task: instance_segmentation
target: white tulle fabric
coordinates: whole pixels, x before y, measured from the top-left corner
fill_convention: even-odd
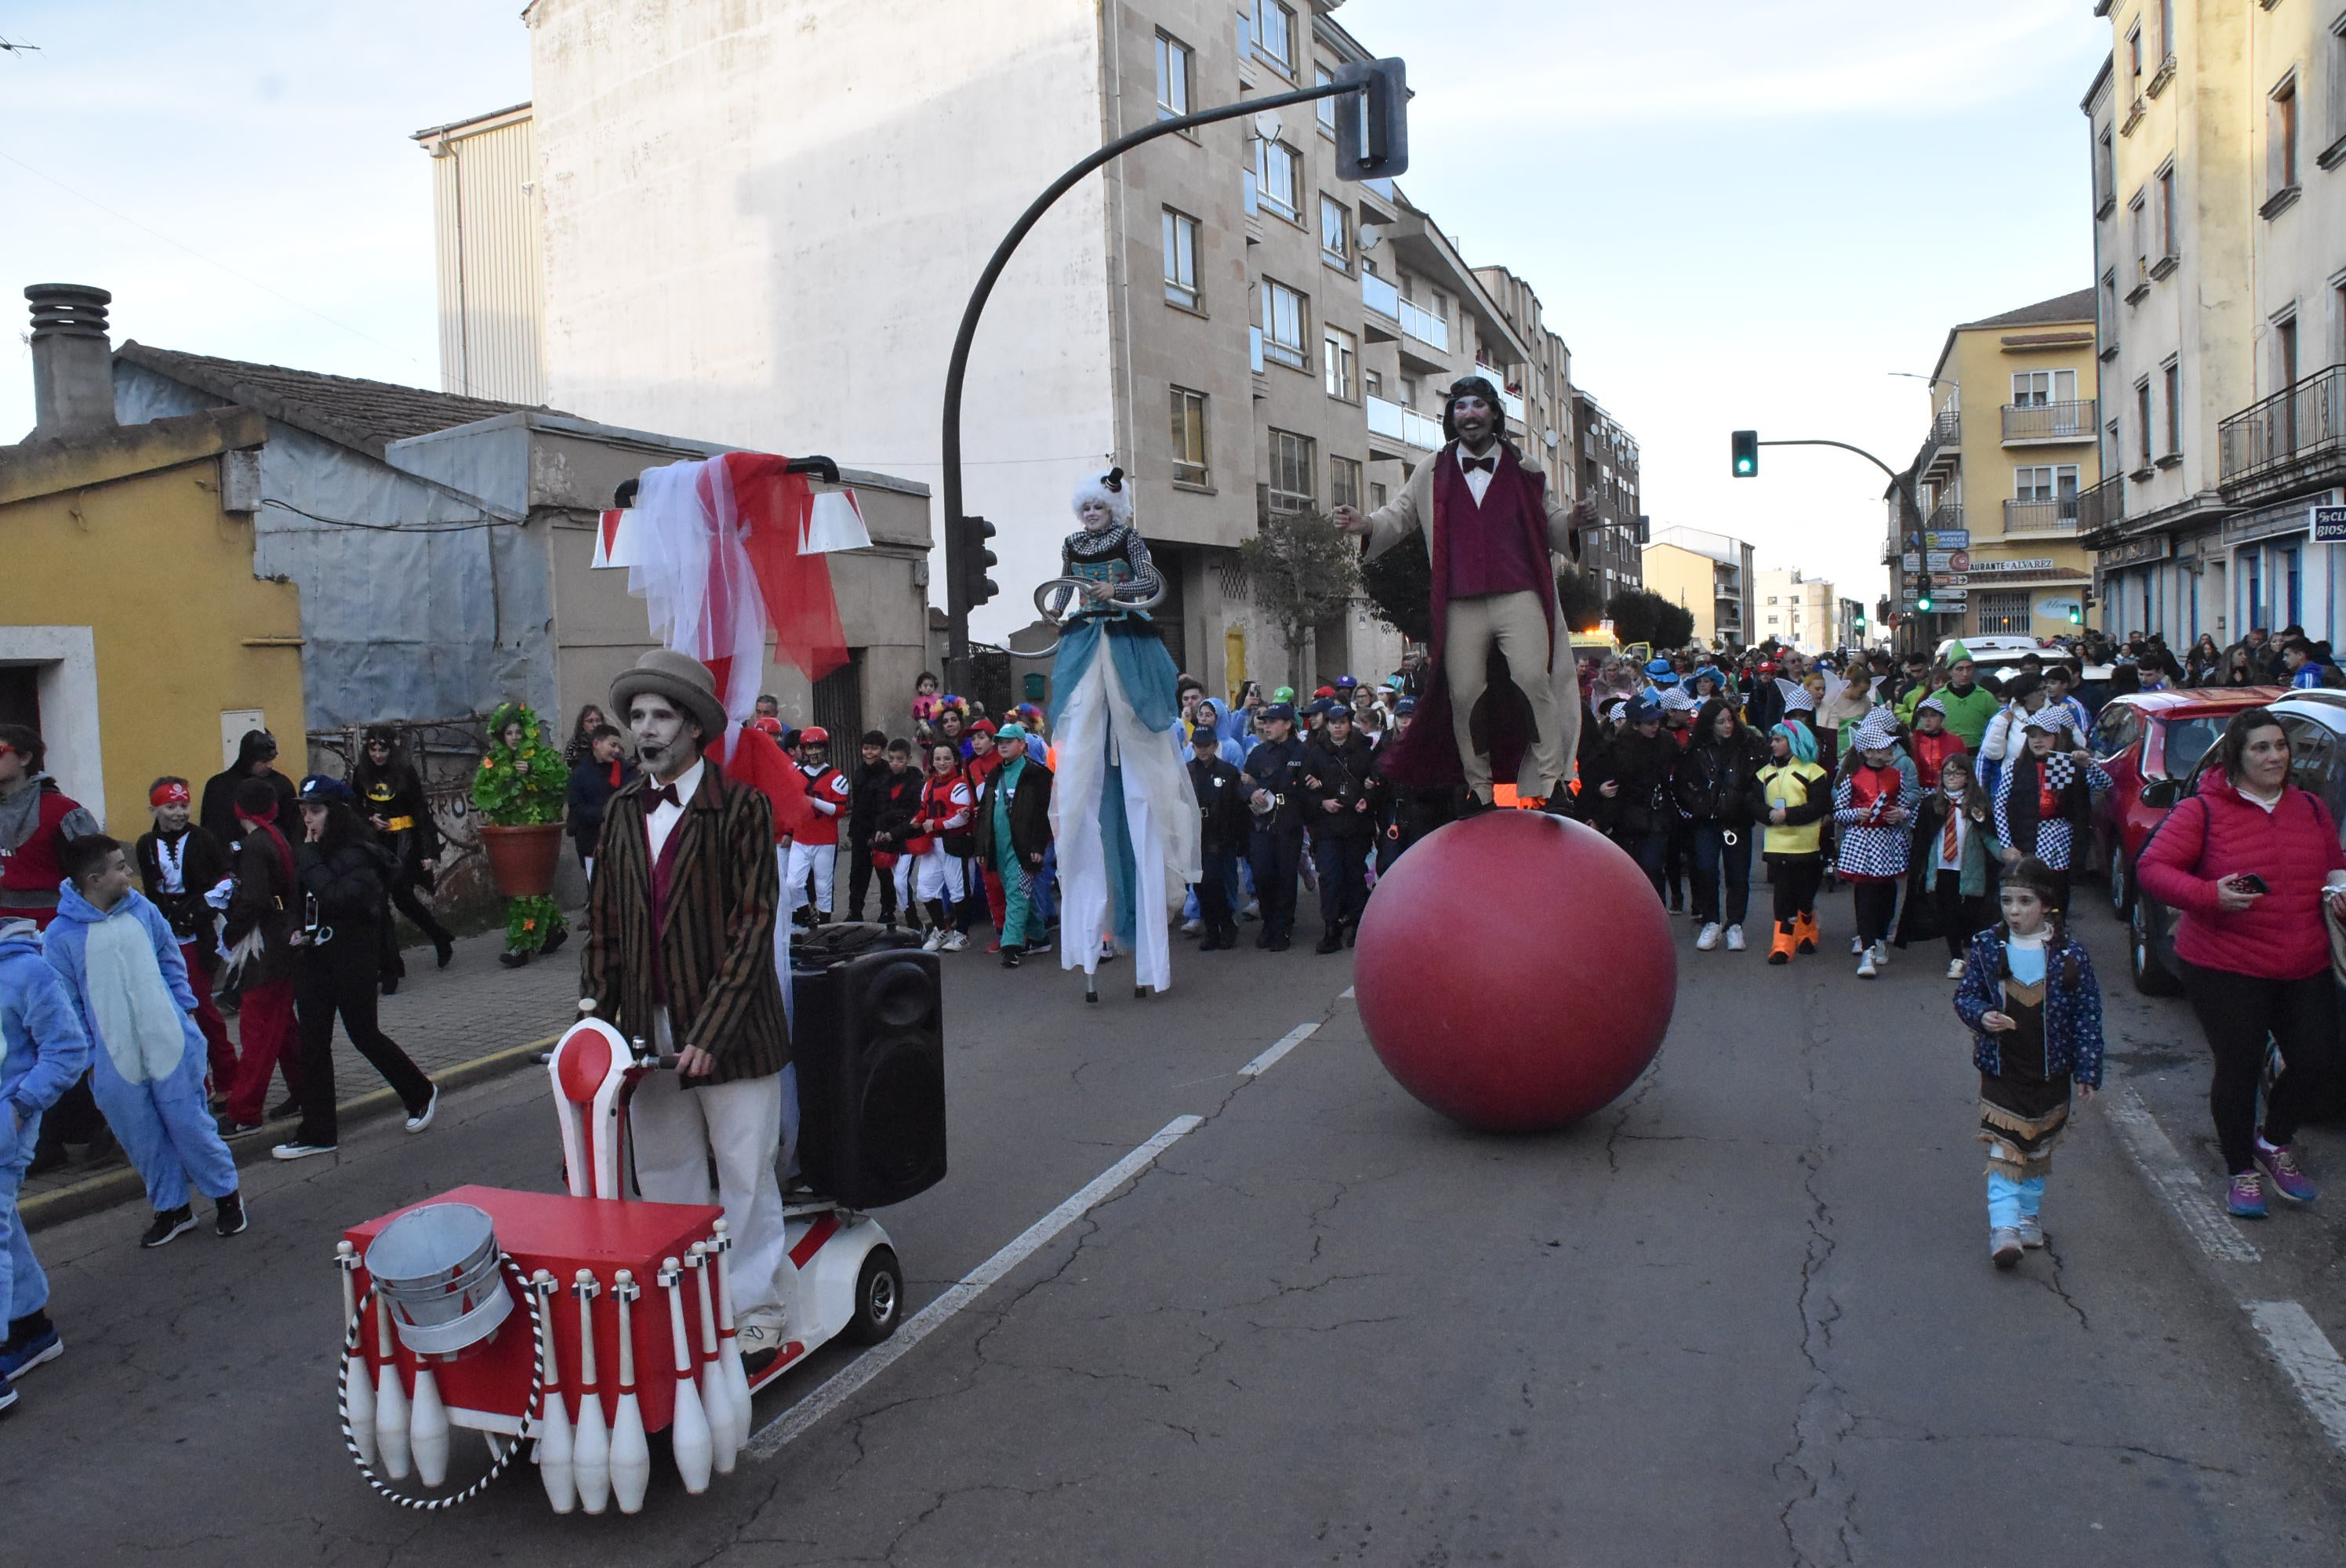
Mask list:
[[[628,590],[645,600],[653,636],[666,647],[700,659],[719,675],[719,697],[736,725],[752,716],[763,668],[767,626],[763,601],[744,544],[726,465],[714,458],[651,468],[642,473],[636,504],[627,524]]]

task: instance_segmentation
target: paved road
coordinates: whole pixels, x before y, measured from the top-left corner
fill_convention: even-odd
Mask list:
[[[369,1495],[339,1451],[332,1408],[339,1226],[462,1181],[554,1186],[552,1124],[534,1076],[470,1090],[420,1139],[379,1123],[347,1139],[340,1160],[251,1172],[252,1233],[137,1252],[138,1216],[118,1210],[44,1233],[70,1352],[31,1376],[0,1443],[11,1559],[34,1563],[570,1563],[586,1552],[627,1563],[2333,1563],[2346,1559],[2346,1474],[2215,1276],[2188,1249],[2098,1112],[2082,1116],[2045,1207],[2055,1247],[2007,1277],[1986,1264],[1972,1077],[1938,965],[1918,952],[1864,985],[1837,952],[1785,971],[1688,947],[1676,1025],[1655,1069],[1623,1103],[1567,1135],[1518,1141],[1462,1134],[1402,1096],[1369,1054],[1349,1000],[1350,958],[1181,952],[1170,996],[1085,1008],[1076,981],[1032,967],[1007,974],[974,954],[949,962],[955,1171],[940,1189],[886,1213],[921,1302],[932,1298],[1178,1115],[1203,1117],[1147,1169],[823,1420],[696,1501],[663,1476],[641,1517],[555,1520],[525,1480],[449,1517],[402,1513]],[[767,1422],[848,1359],[835,1348],[760,1403]],[[1323,1026],[1258,1077],[1238,1069],[1310,1021]]]

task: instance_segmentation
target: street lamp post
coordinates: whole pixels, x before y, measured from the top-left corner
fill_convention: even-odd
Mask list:
[[[972,607],[963,502],[961,415],[966,364],[982,313],[1003,270],[1024,239],[1059,198],[1089,174],[1124,153],[1162,136],[1341,94],[1359,94],[1358,106],[1340,105],[1339,172],[1356,178],[1379,178],[1406,171],[1407,157],[1403,107],[1407,93],[1399,59],[1384,59],[1342,66],[1331,82],[1166,118],[1109,142],[1072,167],[1044,190],[1013,225],[981,272],[963,314],[950,359],[944,396],[942,452],[949,628],[948,678],[957,687],[969,680],[968,613]]]
[[[1902,539],[1919,554],[1923,551],[1921,510],[1909,475],[1893,469],[1872,453],[1851,443],[1827,439],[1794,439],[1758,440],[1755,433],[1738,433],[1739,436],[1752,437],[1748,443],[1738,443],[1739,460],[1736,470],[1739,478],[1756,474],[1756,455],[1747,469],[1739,459],[1743,446],[1821,446],[1840,449],[1862,457],[1882,470],[1891,480],[1902,504]],[[1923,583],[1927,590],[1930,575],[1924,557]]]

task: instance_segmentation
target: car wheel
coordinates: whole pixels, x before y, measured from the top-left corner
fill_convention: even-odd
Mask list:
[[[872,1346],[892,1336],[901,1321],[903,1298],[903,1281],[900,1266],[892,1247],[875,1247],[862,1263],[856,1286],[854,1315],[842,1332],[852,1343]]]
[[[2182,987],[2177,978],[2163,966],[2153,950],[2146,901],[2134,900],[2128,920],[2130,978],[2137,992],[2148,996],[2172,996],[2179,994]]]

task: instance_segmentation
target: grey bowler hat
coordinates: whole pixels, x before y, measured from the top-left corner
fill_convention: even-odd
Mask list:
[[[704,746],[717,741],[728,728],[729,718],[717,694],[713,674],[699,660],[671,650],[658,647],[642,655],[634,667],[615,679],[608,693],[611,709],[623,723],[633,696],[649,693],[667,698],[701,724]]]

